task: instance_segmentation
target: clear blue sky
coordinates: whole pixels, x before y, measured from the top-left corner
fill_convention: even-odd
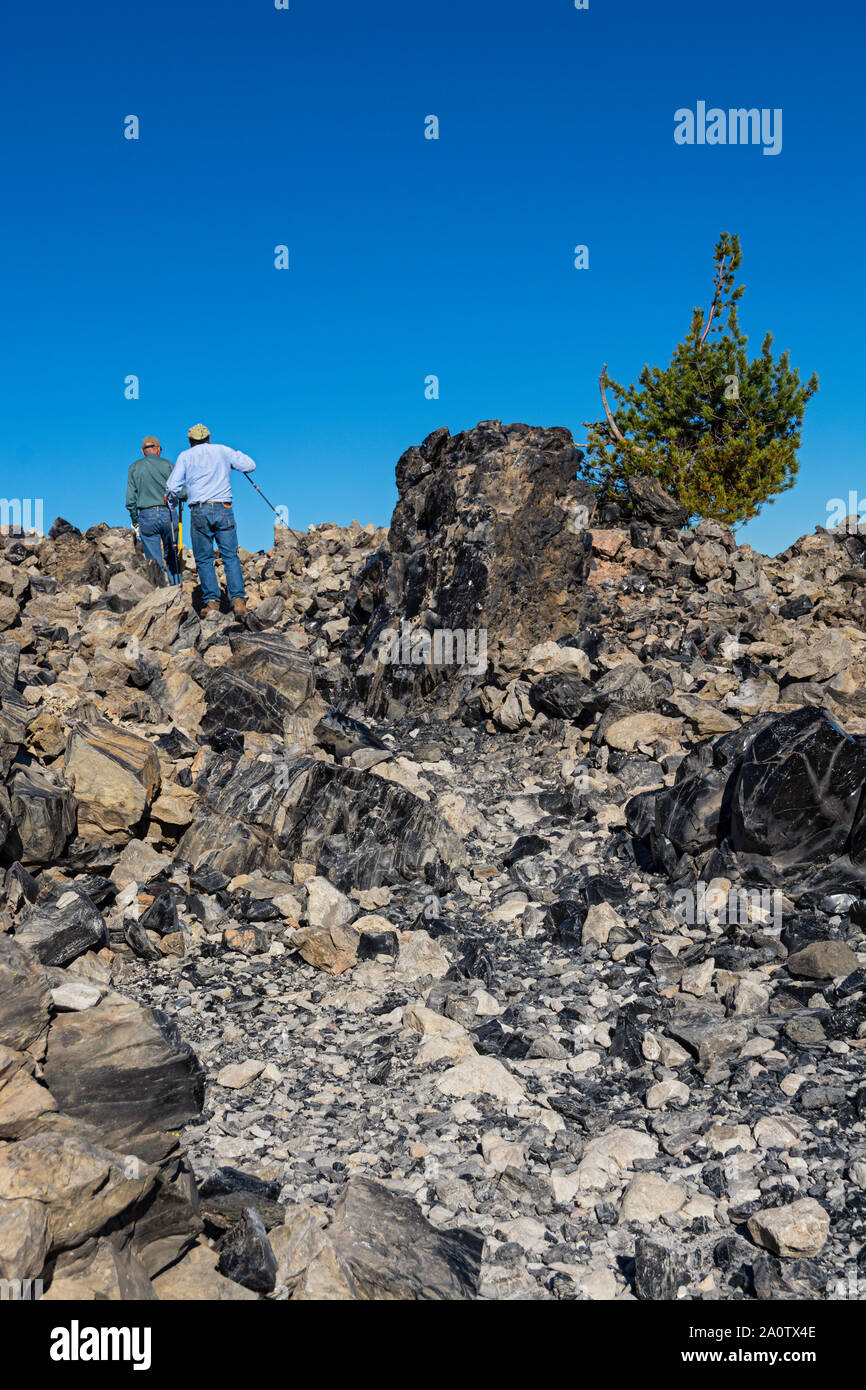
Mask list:
[[[582,439],[582,421],[597,417],[599,367],[628,382],[647,361],[663,365],[709,291],[713,243],[721,230],[738,231],[744,248],[742,322],[755,352],[767,327],[804,376],[817,369],[822,389],[808,409],[799,483],[745,532],[755,546],[774,552],[825,520],[827,498],[866,489],[864,434],[864,19],[854,4],[732,0],[718,7],[689,0],[595,0],[582,12],[569,0],[299,0],[281,11],[269,0],[117,4],[47,1],[3,18],[2,404],[5,496],[43,497],[46,525],[59,513],[83,527],[101,519],[123,524],[125,475],[145,433],[156,432],[173,458],[194,422],[258,460],[258,483],[299,528],[319,520],[387,522],[395,500],[393,467],[402,450],[442,424],[456,432],[486,418],[566,426]],[[772,158],[756,147],[677,147],[673,139],[675,109],[707,105],[783,108],[783,152]],[[270,544],[272,517],[241,478],[235,489],[241,539],[250,549]],[[573,269],[574,245],[589,245],[590,270]],[[289,245],[290,269],[274,269],[275,245]],[[424,139],[424,118],[439,116],[440,140]],[[140,378],[140,400],[123,398],[128,374]],[[125,116],[139,117],[140,139],[124,139]],[[424,399],[427,375],[440,377],[440,399]]]

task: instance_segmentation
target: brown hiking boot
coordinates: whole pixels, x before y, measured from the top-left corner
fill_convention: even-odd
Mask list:
[[[209,616],[219,614],[220,610],[220,605],[219,601],[210,601],[203,606],[202,611],[202,616]]]
[[[240,597],[232,600],[232,604],[233,610],[236,615],[243,615],[248,612],[245,598]]]

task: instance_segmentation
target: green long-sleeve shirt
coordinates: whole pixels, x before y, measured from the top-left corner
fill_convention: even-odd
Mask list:
[[[155,454],[141,456],[129,467],[125,505],[129,512],[133,526],[138,524],[138,514],[141,508],[160,506],[164,505],[165,484],[174,466],[172,461]],[[181,493],[182,500],[186,495],[185,488]]]

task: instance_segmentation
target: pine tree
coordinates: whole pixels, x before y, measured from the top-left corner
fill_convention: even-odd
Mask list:
[[[714,293],[708,313],[695,307],[688,336],[677,346],[667,369],[644,367],[635,386],[624,387],[611,380],[604,365],[599,382],[606,419],[588,423],[588,452],[580,471],[598,487],[602,501],[623,498],[629,477],[650,473],[695,516],[710,517],[732,525],[755,516],[763,504],[793,485],[798,469],[797,458],[805,407],[819,385],[815,373],[804,387],[786,352],[776,359],[772,353],[773,335],[767,332],[759,356],[749,361],[746,336],[739,327],[737,307],[745,288],[733,283],[742,258],[738,235],[724,232],[714,247]],[[621,403],[613,412],[607,401],[609,387]]]

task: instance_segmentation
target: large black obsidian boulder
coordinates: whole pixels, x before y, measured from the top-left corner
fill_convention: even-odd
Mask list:
[[[755,736],[741,764],[731,804],[730,838],[734,849],[772,857],[782,864],[808,864],[833,858],[845,852],[866,782],[866,744],[848,736],[820,709],[806,706],[778,719]]]
[[[673,786],[663,791],[642,793],[627,804],[626,816],[633,835],[649,844],[657,866],[671,875],[687,856],[700,871],[715,857],[714,864],[725,862],[764,882],[824,889],[835,874],[841,885],[866,881],[866,741],[846,735],[821,708],[808,706],[781,716],[763,715],[712,743],[702,743],[681,763]]]
[[[293,712],[293,704],[273,687],[253,677],[222,669],[208,682],[205,694],[207,709],[201,723],[202,732],[206,737],[221,728],[243,731],[252,730],[262,733],[283,734],[286,721]]]

